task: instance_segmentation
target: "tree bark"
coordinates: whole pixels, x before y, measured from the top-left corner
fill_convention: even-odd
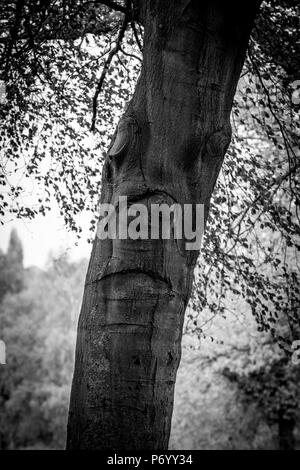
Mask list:
[[[145,29],[143,67],[134,95],[119,125],[119,130],[107,155],[103,171],[101,203],[113,203],[118,211],[118,196],[127,196],[129,204],[138,202],[148,207],[154,203],[204,204],[206,220],[211,196],[231,135],[230,114],[237,83],[243,63],[250,33],[259,1],[238,2],[234,1],[140,0],[139,15]],[[180,360],[182,327],[186,307],[191,293],[193,273],[199,251],[186,251],[185,240],[122,240],[100,240],[96,236],[87,275],[83,303],[79,321],[75,369],[72,388],[68,428],[67,449],[131,450],[136,449],[167,449],[169,439],[176,374]],[[127,145],[119,146],[121,140]]]

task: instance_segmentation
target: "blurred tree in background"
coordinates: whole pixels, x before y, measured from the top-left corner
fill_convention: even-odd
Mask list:
[[[23,284],[23,251],[22,244],[15,229],[13,229],[11,233],[8,248],[6,255],[0,252],[0,303],[4,297],[7,292],[13,293],[17,293],[22,290]]]
[[[294,432],[299,418],[300,388],[299,390],[300,373],[300,369],[285,357],[280,357],[265,364],[257,370],[246,372],[232,372],[228,367],[224,371],[224,375],[237,384],[242,394],[241,398],[247,407],[250,403],[255,403],[262,414],[267,423],[276,424],[278,428],[278,446],[280,450],[293,450],[295,447],[295,439]]]
[[[37,268],[24,269],[22,263],[22,245],[15,231],[13,230],[6,255],[1,253],[1,278],[2,298],[0,310],[1,339],[6,342],[7,364],[0,369],[0,448],[5,449],[39,447],[61,448],[64,446],[66,422],[75,344],[76,325],[87,261],[72,263],[63,258],[56,261],[52,260],[46,272]]]

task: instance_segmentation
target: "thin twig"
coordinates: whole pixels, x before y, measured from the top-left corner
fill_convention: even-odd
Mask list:
[[[135,38],[138,46],[141,52],[143,52],[143,48],[139,38],[138,33],[136,29],[135,22],[133,21],[132,20],[131,25],[134,35]]]
[[[134,58],[140,62],[142,63],[142,59],[136,55],[135,54],[126,52],[122,47],[120,47],[120,51],[126,56],[133,58]]]

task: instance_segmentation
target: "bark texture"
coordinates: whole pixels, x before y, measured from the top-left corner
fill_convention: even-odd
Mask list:
[[[143,67],[134,96],[122,119],[107,155],[103,173],[101,202],[113,203],[118,211],[118,196],[127,196],[129,204],[139,202],[149,207],[153,203],[205,204],[205,213],[207,218],[211,196],[231,135],[230,112],[258,2],[253,1],[243,2],[233,1],[141,0],[138,4],[140,17],[145,27]],[[67,449],[129,450],[134,449],[167,449],[171,423],[175,381],[181,353],[181,339],[184,314],[191,292],[194,268],[199,252],[185,250],[185,240],[99,240],[96,236],[87,275],[83,303],[79,321],[75,369],[71,397],[68,431]]]

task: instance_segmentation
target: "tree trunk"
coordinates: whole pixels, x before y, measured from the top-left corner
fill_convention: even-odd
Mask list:
[[[118,196],[127,196],[129,205],[137,202],[149,208],[154,203],[204,204],[206,221],[211,196],[231,135],[230,112],[258,2],[253,0],[246,2],[234,1],[140,0],[139,15],[145,29],[143,67],[134,95],[118,127],[118,131],[107,155],[103,171],[101,203],[113,203],[118,210]],[[185,240],[133,240],[127,239],[101,240],[96,236],[87,275],[83,303],[79,321],[75,368],[72,389],[68,428],[67,449],[131,450],[136,449],[167,449],[173,406],[174,385],[181,354],[182,326],[186,307],[191,293],[193,273],[199,251],[186,251]]]

